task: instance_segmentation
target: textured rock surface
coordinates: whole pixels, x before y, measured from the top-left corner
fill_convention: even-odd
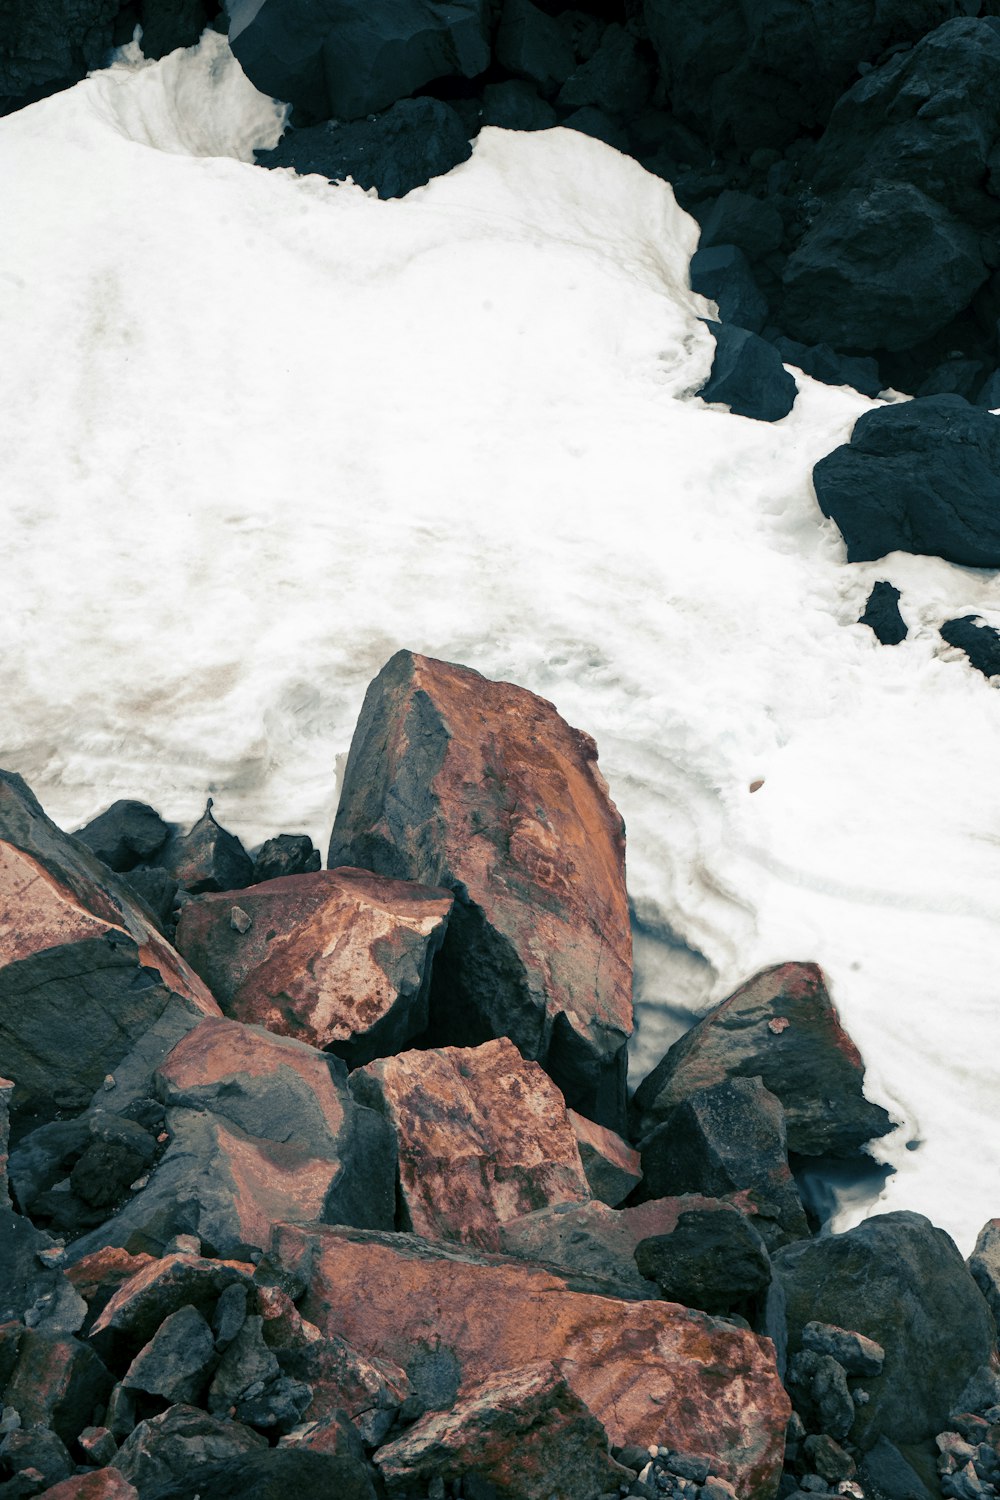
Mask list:
[[[468,1391],[448,1412],[426,1414],[400,1438],[378,1449],[376,1463],[390,1495],[406,1495],[414,1481],[423,1485],[436,1478],[448,1483],[471,1472],[495,1487],[498,1500],[519,1500],[526,1495],[599,1495],[615,1490],[621,1481],[631,1482],[632,1474],[610,1458],[606,1431],[574,1393],[556,1366],[549,1362],[496,1373]]]
[[[604,1425],[613,1445],[655,1443],[716,1454],[719,1469],[747,1497],[772,1495],[780,1467],[789,1405],[776,1373],[772,1346],[749,1332],[667,1303],[626,1301],[568,1291],[562,1279],[544,1270],[463,1249],[448,1250],[405,1236],[330,1229],[312,1230],[289,1225],[279,1228],[275,1244],[282,1262],[309,1278],[302,1309],[313,1322],[338,1333],[367,1354],[388,1358],[405,1368],[430,1409],[442,1409],[469,1386],[497,1372],[540,1361],[556,1361],[574,1392]]]
[[[114,19],[118,9],[118,0],[12,0],[0,14],[0,96],[11,96],[19,102],[37,98],[78,81],[88,69],[100,66],[112,41]]]
[[[392,658],[368,690],[352,745],[330,848],[330,866],[347,863],[456,890],[456,902],[432,987],[432,1031],[440,1044],[473,1045],[495,1036],[508,1035],[526,1057],[540,1061],[559,1085],[571,1107],[614,1128],[623,1120],[625,1041],[632,1028],[630,929],[624,879],[624,829],[597,768],[594,741],[565,724],[550,704],[521,688],[487,679],[468,669],[402,651]]]
[[[891,1127],[886,1111],[863,1097],[864,1066],[860,1054],[842,1027],[819,967],[810,963],[788,963],[762,971],[728,997],[675,1043],[635,1092],[633,1110],[638,1133],[646,1133],[676,1105],[696,1091],[732,1077],[759,1077],[784,1107],[789,1149],[804,1155],[848,1154],[872,1137],[885,1134]]]
[[[732,413],[763,421],[778,421],[789,414],[795,402],[797,387],[793,376],[784,369],[780,355],[771,345],[743,327],[709,321],[708,325],[716,341],[716,350],[709,378],[697,393],[705,402],[725,404]]]
[[[211,1416],[193,1406],[176,1404],[159,1416],[140,1422],[120,1448],[112,1464],[139,1492],[140,1496],[168,1491],[173,1483],[186,1484],[185,1494],[197,1492],[199,1471],[219,1462],[232,1463],[241,1456],[267,1447],[266,1438],[246,1426]]]
[[[859,622],[869,626],[881,644],[894,645],[901,643],[907,636],[908,631],[899,609],[900,591],[889,582],[882,580],[873,585]]]
[[[183,907],[175,943],[229,1016],[335,1052],[353,1066],[401,1049],[427,1026],[431,962],[442,941],[452,903],[451,894],[349,868],[280,878],[239,893],[238,901],[229,893],[202,896]],[[250,920],[233,919],[234,905]]]
[[[945,642],[964,651],[972,666],[988,678],[1000,675],[1000,631],[980,620],[977,616],[970,615],[947,621],[942,625],[940,633]]]
[[[106,1401],[113,1382],[109,1372],[93,1349],[69,1335],[50,1334],[37,1327],[24,1330],[19,1342],[16,1364],[4,1390],[4,1402],[20,1412],[22,1426],[48,1428],[69,1446]]]
[[[588,1200],[589,1188],[562,1095],[538,1065],[524,1060],[510,1041],[504,1037],[476,1048],[449,1048],[410,1052],[376,1061],[350,1077],[354,1097],[383,1113],[396,1132],[399,1162],[399,1193],[406,1220],[404,1227],[430,1239],[452,1240],[495,1251],[500,1248],[502,1223],[552,1203]]]
[[[188,1307],[209,1318],[221,1295],[232,1285],[249,1286],[254,1270],[253,1263],[205,1258],[174,1252],[157,1259],[146,1259],[114,1291],[94,1321],[89,1334],[96,1347],[120,1359],[131,1359],[152,1339],[163,1322],[182,1307]],[[85,1292],[101,1261],[119,1252],[109,1251],[72,1266],[70,1274]]]
[[[86,1473],[73,1475],[46,1490],[39,1496],[39,1500],[139,1500],[138,1492],[116,1468],[106,1467]]]
[[[634,1251],[638,1272],[655,1282],[664,1298],[713,1313],[726,1314],[748,1310],[766,1291],[771,1279],[769,1258],[763,1240],[746,1217],[734,1210],[723,1212],[695,1208],[682,1213],[669,1233],[655,1235],[640,1242]]]
[[[876,409],[859,418],[849,441],[814,466],[813,481],[822,512],[835,520],[845,538],[849,562],[871,560],[896,550],[938,556],[955,563],[975,567],[1000,567],[1000,419],[956,396],[943,395]]]
[[[918,1214],[897,1212],[871,1218],[848,1232],[791,1245],[773,1257],[773,1273],[785,1290],[790,1354],[800,1349],[804,1325],[815,1320],[864,1334],[884,1348],[885,1361],[881,1377],[864,1381],[871,1400],[857,1410],[850,1438],[865,1450],[883,1435],[896,1443],[916,1443],[948,1426],[948,1416],[973,1372],[992,1359],[997,1330],[985,1301],[950,1237]]]
[[[297,1449],[277,1449],[255,1451],[201,1466],[196,1475],[200,1500],[288,1500],[291,1495],[305,1500],[323,1496],[325,1500],[375,1500],[375,1493],[365,1464],[353,1456]],[[157,1500],[191,1500],[190,1481],[179,1476],[175,1483],[157,1492]]]
[[[1000,1219],[992,1219],[985,1224],[977,1237],[974,1249],[968,1261],[968,1267],[988,1304],[996,1322],[1000,1328]]]
[[[253,864],[239,840],[217,822],[211,811],[213,803],[210,797],[205,812],[186,835],[177,834],[171,837],[157,856],[157,861],[187,892],[226,891],[243,888],[253,880]]]
[[[587,1180],[593,1197],[613,1207],[623,1202],[641,1179],[641,1162],[639,1153],[616,1133],[585,1118],[572,1110],[568,1110],[568,1117],[576,1139]]]
[[[170,828],[152,807],[134,800],[119,800],[77,832],[74,837],[93,851],[101,861],[117,872],[127,872],[139,863],[153,858],[169,836]]]

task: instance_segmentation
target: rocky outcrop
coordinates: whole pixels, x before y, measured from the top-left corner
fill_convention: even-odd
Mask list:
[[[391,876],[450,888],[457,898],[431,987],[431,1035],[438,1043],[470,1045],[507,1035],[527,1058],[539,1061],[577,1111],[616,1129],[623,1117],[625,1042],[632,1028],[630,929],[624,879],[624,829],[598,770],[594,742],[565,723],[549,703],[514,685],[490,681],[470,669],[400,651],[368,689],[353,741],[330,847],[330,867],[351,863]]]
[[[183,907],[175,943],[229,1016],[335,1053],[353,1067],[400,1050],[427,1028],[431,963],[443,940],[452,903],[450,893],[349,868],[280,878],[245,891],[200,897]]]
[[[766,969],[744,984],[681,1037],[637,1089],[632,1105],[636,1130],[642,1135],[666,1118],[670,1110],[696,1092],[732,1078],[758,1078],[781,1102],[785,1115],[788,1149],[803,1155],[848,1155],[870,1138],[886,1134],[891,1127],[887,1112],[863,1097],[864,1064],[856,1048],[844,1030],[820,969],[815,964],[789,963]]]
[[[534,1209],[557,1203],[584,1201],[591,1196],[562,1096],[537,1064],[524,1061],[509,1039],[502,1038],[476,1048],[415,1051],[376,1061],[351,1076],[353,1097],[379,1111],[392,1125],[397,1139],[402,1226],[425,1237],[459,1242],[490,1250],[500,1249],[502,1224]]]

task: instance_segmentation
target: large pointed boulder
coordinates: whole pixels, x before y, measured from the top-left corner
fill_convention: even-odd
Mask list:
[[[242,892],[201,895],[183,907],[176,936],[177,947],[206,982],[227,1015],[333,1052],[353,1067],[401,1050],[427,1027],[431,964],[443,940],[452,903],[451,893],[350,868],[276,878]]]
[[[624,828],[597,767],[594,742],[564,722],[551,704],[520,687],[487,679],[468,668],[399,651],[369,687],[354,736],[330,847],[330,867],[349,864],[454,890],[455,905],[431,989],[431,1039],[438,1044],[473,1045],[498,1036],[509,1036],[525,1057],[541,1062],[575,1110],[616,1129],[624,1114],[625,1044],[632,1027],[630,925],[624,877]]]

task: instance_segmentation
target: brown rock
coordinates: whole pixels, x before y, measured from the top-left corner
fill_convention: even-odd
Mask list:
[[[368,1446],[374,1447],[383,1441],[400,1407],[413,1393],[413,1386],[404,1371],[390,1359],[365,1354],[334,1334],[286,1351],[281,1365],[288,1374],[312,1388],[313,1399],[302,1415],[306,1422],[324,1422],[341,1412]]]
[[[87,1304],[92,1320],[100,1314],[116,1291],[140,1271],[151,1265],[158,1264],[155,1258],[147,1253],[134,1255],[119,1247],[104,1247],[82,1258],[66,1270],[67,1278]]]
[[[0,772],[0,1046],[6,1071],[15,1081],[12,1109],[42,1120],[52,1118],[60,1108],[83,1108],[116,1064],[172,1003],[194,1015],[218,1014],[218,1008],[202,982],[160,935],[141,903],[91,851],[62,833],[47,817],[20,777]]]
[[[184,906],[177,929],[177,947],[209,986],[227,1015],[335,1052],[353,1067],[399,1050],[427,1027],[430,964],[442,941],[452,904],[450,893],[353,869],[281,877],[240,893],[239,906],[248,922],[233,923],[233,901],[230,894],[204,895]]]
[[[784,1106],[789,1150],[804,1155],[851,1154],[869,1139],[886,1134],[893,1127],[885,1110],[863,1097],[864,1065],[859,1052],[843,1028],[817,964],[792,962],[760,971],[682,1036],[638,1087],[631,1105],[637,1136],[645,1136],[679,1104],[698,1091],[734,1077],[759,1077]]]
[[[73,1337],[47,1334],[37,1329],[26,1329],[20,1341],[17,1362],[4,1394],[4,1403],[19,1411],[23,1428],[43,1427],[52,1429],[68,1447],[82,1430],[91,1424],[107,1399],[113,1381],[101,1360],[93,1350]]]
[[[48,1489],[38,1496],[36,1500],[139,1500],[137,1490],[114,1468],[101,1468],[85,1474],[73,1475]]]
[[[567,726],[548,702],[512,684],[491,681],[466,668],[401,651],[394,656],[368,689],[350,753],[330,848],[329,866],[348,864],[452,889],[457,899],[431,987],[432,1041],[471,1046],[492,1037],[509,1036],[527,1058],[541,1061],[574,1108],[603,1123],[618,1127],[624,1116],[625,1042],[632,1029],[630,928],[624,877],[624,828],[596,765],[596,746],[588,736]]]
[[[641,1180],[640,1154],[615,1132],[584,1117],[573,1110],[568,1110],[568,1116],[577,1141],[582,1163],[593,1197],[614,1208],[624,1201]]]
[[[351,1077],[354,1096],[385,1114],[397,1133],[401,1200],[411,1229],[426,1238],[451,1240],[499,1250],[501,1224],[525,1212],[554,1203],[588,1200],[589,1189],[561,1093],[536,1063],[525,1062],[510,1040],[501,1038],[476,1048],[449,1048],[411,1052],[374,1062]]]
[[[579,1500],[616,1490],[621,1481],[632,1482],[633,1473],[611,1460],[605,1429],[570,1388],[565,1377],[553,1363],[537,1363],[513,1370],[498,1372],[471,1388],[448,1412],[432,1412],[417,1421],[402,1437],[378,1449],[375,1461],[391,1496],[407,1493],[416,1484],[423,1486],[436,1477],[446,1484],[471,1472],[495,1487],[498,1500],[521,1500],[525,1494]]]
[[[363,1441],[356,1428],[344,1412],[335,1410],[321,1420],[308,1422],[291,1433],[279,1439],[278,1447],[300,1446],[318,1452],[364,1459],[365,1453]]]
[[[465,1248],[432,1245],[408,1235],[283,1225],[276,1230],[275,1252],[288,1268],[310,1279],[302,1305],[304,1316],[371,1357],[389,1359],[404,1369],[429,1409],[445,1409],[477,1382],[501,1371],[546,1360],[556,1363],[574,1392],[603,1424],[614,1446],[658,1444],[717,1455],[719,1475],[732,1479],[746,1500],[765,1500],[777,1484],[790,1405],[777,1374],[772,1343],[745,1330],[665,1302],[634,1302],[570,1291],[563,1279],[543,1269]]]
[[[90,1336],[96,1347],[105,1350],[119,1359],[132,1358],[149,1342],[166,1318],[183,1306],[190,1306],[209,1319],[220,1294],[228,1286],[238,1282],[251,1286],[255,1267],[250,1263],[194,1257],[186,1254],[173,1254],[160,1259],[146,1257],[143,1265],[114,1292],[92,1326]]]

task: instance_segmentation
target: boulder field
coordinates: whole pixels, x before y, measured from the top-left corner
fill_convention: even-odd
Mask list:
[[[750,978],[682,1037],[628,1099],[624,1050],[631,1028],[631,954],[622,823],[598,770],[595,744],[529,691],[403,650],[372,683],[356,730],[325,872],[308,837],[278,834],[251,857],[208,809],[188,834],[137,801],[115,804],[73,838],[55,827],[19,776],[0,772],[0,1103],[0,1500],[217,1500],[300,1496],[346,1500],[610,1500],[614,1496],[752,1500],[832,1495],[875,1500],[992,1497],[1000,1471],[997,1221],[986,1226],[968,1268],[947,1235],[914,1213],[877,1215],[846,1234],[823,1233],[799,1196],[793,1167],[806,1157],[855,1156],[893,1122],[864,1092],[864,1068],[816,964],[789,961]]]

